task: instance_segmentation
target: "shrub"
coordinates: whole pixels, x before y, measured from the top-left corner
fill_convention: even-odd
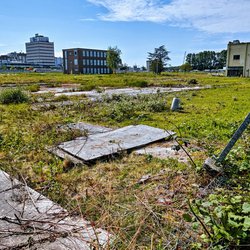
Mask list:
[[[229,247],[238,246],[242,244],[250,244],[250,208],[249,197],[246,192],[241,195],[223,194],[209,194],[208,201],[196,200],[193,209],[193,213],[195,213],[197,218],[201,218],[199,222],[203,221],[203,227],[205,230],[207,232],[200,237],[206,242],[218,247],[213,249],[233,249]],[[190,218],[186,218],[190,221]]]
[[[84,84],[85,85],[81,84],[82,85],[78,87],[78,90],[81,91],[91,91],[95,89],[97,87],[95,85],[91,84],[86,85]]]
[[[133,87],[143,87],[141,88],[146,87],[148,86],[148,82],[144,80],[138,80],[136,81],[128,82],[128,86]]]
[[[28,97],[21,89],[16,89],[17,88],[13,89],[6,89],[0,92],[0,103],[3,104],[9,104],[13,103],[16,104],[21,103],[28,102],[29,98]]]
[[[190,81],[189,79],[187,83],[191,85],[198,84],[198,81],[195,79],[190,79]]]
[[[36,92],[40,90],[40,85],[38,84],[33,84],[29,86],[26,88],[26,89],[31,92]]]
[[[70,98],[66,95],[58,95],[60,96],[56,96],[54,99],[55,102],[66,101],[70,100],[68,99]]]

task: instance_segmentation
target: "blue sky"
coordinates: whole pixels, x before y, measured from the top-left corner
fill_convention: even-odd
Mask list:
[[[36,33],[49,37],[55,44],[55,54],[60,57],[62,49],[79,47],[105,49],[110,46],[116,46],[121,49],[123,62],[132,65],[144,66],[147,58],[147,52],[152,52],[154,48],[163,45],[170,51],[171,65],[179,65],[183,63],[184,53],[194,53],[205,50],[212,50],[219,51],[226,48],[228,42],[237,39],[243,42],[250,42],[250,0],[219,0],[215,1],[207,0],[92,0],[0,0],[0,21],[1,25],[0,36],[0,54],[5,54],[14,51],[25,51],[25,43]]]

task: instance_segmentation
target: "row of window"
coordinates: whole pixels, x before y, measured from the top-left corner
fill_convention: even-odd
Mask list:
[[[107,74],[111,73],[109,68],[83,68],[83,73],[86,74]]]
[[[106,58],[107,54],[106,52],[102,51],[95,51],[89,50],[91,51],[87,50],[83,50],[83,57],[97,57]]]
[[[107,65],[107,61],[106,60],[92,59],[88,60],[90,59],[83,59],[83,65],[88,65],[101,66],[105,66]]]

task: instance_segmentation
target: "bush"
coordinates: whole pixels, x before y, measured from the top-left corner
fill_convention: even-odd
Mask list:
[[[138,81],[133,81],[128,83],[128,86],[133,87],[143,87],[141,88],[146,87],[148,86],[148,82],[143,80],[136,80]]]
[[[198,81],[195,79],[190,79],[190,81],[189,79],[187,83],[191,85],[198,84]]]
[[[85,85],[81,84],[82,85],[78,87],[78,90],[81,91],[91,91],[95,89],[96,87],[96,86],[92,84],[87,85],[83,84]]]
[[[9,104],[13,103],[16,104],[21,103],[28,102],[29,99],[27,95],[20,89],[5,89],[0,92],[0,103],[3,104]]]
[[[26,88],[26,89],[31,92],[38,92],[40,89],[40,85],[38,84],[33,84],[29,86]]]
[[[193,208],[196,214],[196,218],[198,217],[203,220],[203,227],[206,231],[207,234],[204,234],[200,237],[206,242],[218,247],[213,249],[235,249],[231,246],[237,246],[246,244],[250,244],[250,208],[249,197],[247,192],[242,192],[242,195],[222,194],[209,194],[208,201],[196,200]]]
[[[58,95],[60,96],[56,96],[54,99],[55,103],[56,102],[68,101],[70,98],[66,95]]]

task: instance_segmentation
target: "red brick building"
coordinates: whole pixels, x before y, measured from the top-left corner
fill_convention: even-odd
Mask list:
[[[63,49],[63,59],[64,73],[67,74],[108,74],[112,73],[111,69],[107,66],[107,50],[88,49],[86,48],[74,48],[70,49]]]

